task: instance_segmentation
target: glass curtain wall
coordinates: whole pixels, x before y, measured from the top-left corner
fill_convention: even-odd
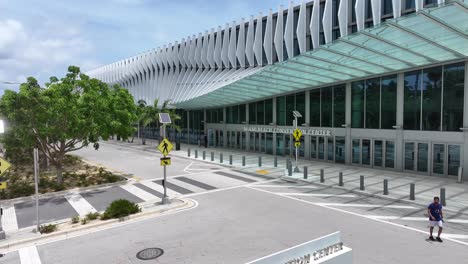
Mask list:
[[[352,91],[351,92],[352,101],[351,110],[351,128],[357,128],[382,129],[390,129],[396,124],[396,99],[397,95],[396,90],[396,75],[392,75],[379,78],[377,78],[352,82],[351,87]]]
[[[459,131],[463,123],[464,78],[465,69],[463,63],[454,64],[434,67],[406,73],[405,75],[404,94],[404,129],[413,130],[440,131]]]

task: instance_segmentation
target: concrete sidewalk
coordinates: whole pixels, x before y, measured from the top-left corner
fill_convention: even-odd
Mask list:
[[[188,148],[191,153],[190,158],[195,158],[195,151],[198,151],[198,160],[203,160],[203,151],[205,151],[205,161],[211,161],[211,153],[213,152],[215,163],[219,163],[221,152],[223,156],[223,164],[229,165],[229,156],[232,155],[233,162],[232,166],[236,169],[255,174],[261,174],[271,177],[305,181],[322,185],[339,188],[339,173],[342,172],[345,190],[360,192],[360,176],[364,175],[365,194],[384,197],[401,201],[406,201],[425,205],[430,203],[434,196],[440,196],[440,188],[445,188],[446,196],[446,209],[462,214],[468,213],[468,183],[457,183],[456,178],[443,178],[393,171],[347,165],[311,160],[300,159],[298,163],[301,173],[295,173],[289,178],[286,168],[286,163],[289,157],[277,156],[277,167],[274,167],[274,156],[262,153],[255,153],[234,149],[206,148],[193,145],[181,144],[181,151],[173,151],[169,154],[188,158]],[[135,139],[134,144],[120,141],[108,141],[111,143],[143,150],[157,152],[158,140],[146,140],[146,145],[142,145],[140,140]],[[410,201],[410,183],[415,183],[415,201]],[[383,195],[383,179],[388,179],[388,195]],[[308,179],[304,180],[303,167],[308,166]],[[325,182],[320,182],[320,169],[324,170]],[[258,158],[261,157],[262,167],[258,166]],[[245,156],[245,166],[242,166],[242,156]]]

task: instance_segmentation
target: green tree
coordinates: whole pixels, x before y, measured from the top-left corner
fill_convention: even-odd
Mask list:
[[[0,100],[0,114],[6,117],[8,123],[11,127],[6,133],[6,139],[13,134],[13,138],[24,142],[25,147],[37,146],[55,167],[57,174],[57,181],[60,185],[63,181],[62,170],[64,156],[68,153],[82,148],[96,142],[101,138],[106,140],[112,135],[118,135],[127,139],[134,131],[132,124],[136,119],[136,108],[132,97],[127,90],[116,85],[111,87],[97,79],[93,79],[82,73],[78,67],[70,66],[65,77],[59,80],[55,77],[51,77],[45,88],[40,87],[35,79],[30,77],[26,82],[20,86],[19,92],[6,91]]]

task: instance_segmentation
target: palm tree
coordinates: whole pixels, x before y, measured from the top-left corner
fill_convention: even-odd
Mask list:
[[[182,131],[180,127],[176,122],[181,120],[181,116],[176,113],[176,109],[169,107],[170,100],[165,100],[162,104],[160,108],[158,107],[159,103],[159,99],[155,99],[153,105],[148,105],[145,100],[142,99],[137,102],[138,108],[137,107],[138,115],[138,124],[141,129],[145,129],[148,125],[152,124],[156,124],[156,128],[160,126],[159,121],[159,113],[168,113],[173,123],[167,125],[173,128],[178,132]],[[145,138],[143,132],[139,135],[142,139],[142,144],[145,145],[146,143]]]

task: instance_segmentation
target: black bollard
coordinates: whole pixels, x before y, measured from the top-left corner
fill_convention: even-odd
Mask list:
[[[360,175],[360,190],[365,190],[364,183],[364,176],[362,175]]]
[[[339,186],[344,186],[343,179],[343,173],[341,172],[339,172]]]

